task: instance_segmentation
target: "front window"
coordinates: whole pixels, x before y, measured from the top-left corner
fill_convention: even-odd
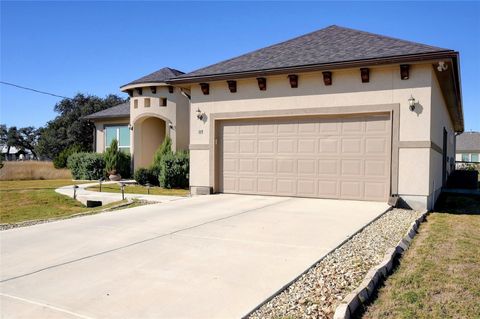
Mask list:
[[[463,153],[462,156],[462,161],[467,162],[469,161],[469,154],[465,153]]]
[[[130,153],[130,130],[127,125],[120,125],[116,126],[109,126],[105,127],[105,150],[110,146],[113,139],[117,139],[118,143],[119,149],[120,150],[126,153]]]

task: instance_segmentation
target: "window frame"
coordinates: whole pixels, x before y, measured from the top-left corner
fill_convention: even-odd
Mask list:
[[[116,130],[116,134],[115,138],[117,139],[118,143],[118,149],[120,150],[124,149],[122,150],[128,149],[128,153],[132,152],[131,151],[131,143],[130,138],[131,140],[131,134],[130,129],[127,124],[111,124],[107,125],[104,125],[104,151],[106,151],[110,145],[107,145],[107,130],[110,128],[115,128]],[[123,128],[121,127],[126,127],[128,131],[129,135],[128,141],[129,145],[128,146],[124,145],[120,145],[120,128]]]

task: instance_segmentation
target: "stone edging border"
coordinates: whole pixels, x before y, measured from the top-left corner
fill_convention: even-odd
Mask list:
[[[385,254],[384,258],[380,263],[369,270],[361,284],[344,298],[336,309],[334,315],[333,319],[350,319],[360,306],[367,303],[372,297],[382,282],[386,279],[393,268],[394,261],[398,260],[409,247],[417,232],[419,226],[426,218],[429,213],[428,211],[424,211],[415,221],[411,223],[410,227],[405,235],[398,243],[396,247],[388,249]]]
[[[283,286],[279,289],[273,294],[247,313],[246,315],[242,316],[242,319],[247,319],[256,311],[266,304],[278,295],[284,291],[301,277],[313,268],[330,254],[332,253],[354,237],[356,235],[363,231],[364,229],[379,219],[394,208],[390,206],[382,213],[376,217],[349,236],[339,244],[328,252],[300,274],[292,280]]]
[[[5,231],[11,229],[22,227],[30,226],[38,224],[42,224],[47,223],[64,220],[78,217],[96,214],[105,212],[127,206],[133,203],[133,200],[126,198],[127,202],[118,204],[101,210],[93,210],[85,212],[78,213],[71,215],[63,217],[52,218],[48,219],[30,220],[25,221],[17,223],[9,224],[0,224],[0,231]]]

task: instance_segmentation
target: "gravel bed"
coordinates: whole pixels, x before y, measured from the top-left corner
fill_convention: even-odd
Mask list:
[[[400,209],[392,209],[334,251],[329,254],[282,292],[249,316],[250,319],[265,318],[332,318],[336,308],[342,299],[360,284],[370,268],[380,263],[383,259],[387,249],[393,247],[402,239],[411,223],[422,214],[416,211]]]

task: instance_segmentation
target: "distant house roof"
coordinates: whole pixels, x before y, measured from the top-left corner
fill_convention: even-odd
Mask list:
[[[458,152],[471,151],[476,151],[480,152],[480,132],[464,132],[456,137],[456,150],[458,154]]]
[[[16,154],[20,153],[27,154],[32,154],[30,150],[22,149],[20,149],[14,146],[11,146],[8,154]],[[8,146],[6,145],[0,145],[0,151],[2,154],[6,154],[8,150]]]
[[[98,119],[121,118],[129,117],[130,115],[130,102],[125,102],[127,103],[120,104],[98,112],[88,115],[83,118],[91,120]]]
[[[136,84],[149,83],[164,83],[173,78],[181,75],[185,73],[183,72],[172,68],[166,67],[163,68],[140,78],[124,85],[121,87],[123,87]]]
[[[314,66],[355,61],[365,61],[382,58],[398,57],[443,52],[454,52],[453,50],[407,41],[333,25],[293,39],[258,50],[178,76],[171,81],[179,83],[184,82],[188,79],[193,80],[197,78],[230,74],[231,75],[256,71],[269,71],[288,68],[307,66]]]

